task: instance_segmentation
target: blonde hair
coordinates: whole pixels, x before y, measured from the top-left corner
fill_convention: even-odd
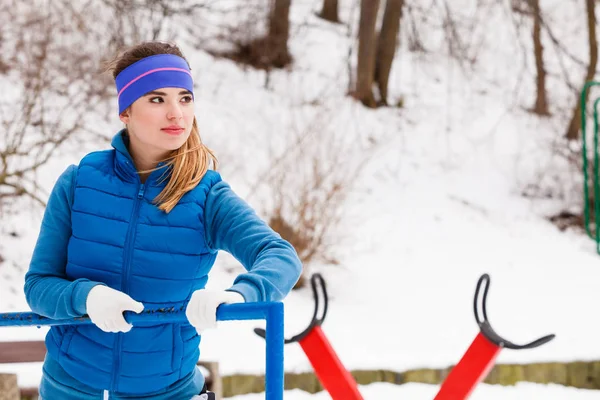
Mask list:
[[[161,209],[168,214],[185,194],[196,187],[212,164],[213,169],[217,168],[218,162],[214,153],[202,143],[196,118],[194,117],[191,133],[185,143],[178,149],[173,151],[171,155],[165,160],[167,166],[171,167],[166,170],[170,173],[164,175],[164,179],[168,181],[165,187],[153,201]],[[106,70],[111,71],[114,79],[123,70],[130,65],[146,57],[159,54],[174,54],[185,59],[180,49],[174,44],[156,41],[139,43],[127,49],[115,58],[106,64]],[[155,168],[147,171],[139,171],[139,173],[149,173],[160,168]]]
[[[168,181],[165,187],[154,200],[154,203],[158,205],[158,208],[168,213],[177,205],[179,201],[186,193],[195,188],[210,168],[217,169],[218,165],[218,161],[212,150],[205,146],[202,142],[196,120],[194,117],[191,133],[185,143],[178,149],[173,151],[172,155],[166,159],[166,165],[171,167],[168,174],[165,179],[168,177]],[[142,172],[152,172],[150,171],[139,171]]]

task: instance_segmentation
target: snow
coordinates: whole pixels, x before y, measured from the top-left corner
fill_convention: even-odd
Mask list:
[[[597,391],[568,388],[557,385],[537,385],[529,383],[520,383],[513,387],[505,387],[482,384],[474,391],[469,399],[474,400],[503,400],[509,398],[513,400],[526,400],[535,399],[556,400],[561,399],[584,400],[597,398]],[[375,383],[365,386],[360,386],[361,395],[366,399],[395,399],[404,398],[414,400],[428,400],[433,399],[439,387],[432,385],[410,383],[403,385],[395,385],[387,383]],[[332,398],[325,392],[320,392],[314,396],[300,390],[285,391],[284,399],[289,400],[328,400]],[[250,394],[231,397],[230,400],[264,400],[264,394]]]
[[[197,114],[203,139],[220,157],[223,177],[262,214],[270,203],[268,187],[256,186],[273,159],[293,152],[288,145],[304,131],[314,143],[334,137],[323,162],[332,162],[327,153],[347,153],[349,169],[359,168],[343,209],[344,218],[329,246],[340,265],[313,264],[310,271],[324,274],[331,299],[323,329],[347,369],[387,369],[398,371],[422,367],[433,368],[456,364],[478,332],[471,310],[476,281],[485,272],[492,276],[487,312],[496,331],[515,343],[524,343],[553,332],[557,338],[536,350],[501,352],[497,363],[591,360],[599,359],[600,322],[589,312],[600,302],[598,256],[593,242],[577,230],[560,232],[546,217],[563,208],[580,208],[581,179],[577,170],[556,151],[564,145],[559,138],[566,126],[565,115],[557,107],[574,105],[575,97],[553,74],[549,79],[549,97],[557,112],[552,119],[539,119],[526,112],[532,101],[533,70],[525,34],[523,51],[515,43],[513,26],[507,23],[507,16],[497,12],[478,55],[479,67],[467,73],[435,51],[445,48],[440,34],[424,34],[433,53],[409,53],[406,42],[401,45],[390,78],[390,105],[402,99],[405,107],[367,110],[346,96],[348,81],[346,56],[357,26],[348,34],[346,25],[333,26],[314,17],[316,2],[292,2],[293,32],[289,46],[296,60],[292,70],[272,71],[265,89],[265,72],[246,69],[183,44],[195,76]],[[34,209],[2,217],[0,252],[6,260],[0,266],[0,311],[19,311],[28,309],[22,293],[23,278],[36,238],[42,211]],[[264,342],[251,331],[262,322],[226,322],[203,336],[201,359],[218,361],[223,375],[238,373],[264,373]],[[589,399],[598,393],[559,386],[521,383],[513,387],[479,385],[472,399]],[[411,383],[406,385],[374,384],[360,388],[366,398],[433,399],[438,386]],[[303,330],[312,315],[312,294],[308,288],[292,292],[285,301],[287,337]],[[566,15],[573,23],[563,28],[572,52],[585,59],[585,32],[574,28],[583,22],[584,14],[556,0],[547,9],[552,22]],[[93,141],[64,150],[63,155],[39,172],[47,192],[63,169],[99,145]],[[210,276],[209,288],[227,288],[241,268],[230,255],[221,254]],[[41,373],[40,363],[0,365],[0,371],[17,371],[21,386],[36,386]],[[311,371],[310,363],[297,344],[285,348],[285,370],[291,372]],[[42,340],[46,328],[5,328],[0,331],[1,340]],[[286,392],[285,400],[326,399],[326,392],[312,396],[297,390]],[[117,118],[109,125],[98,117],[98,126],[110,133],[120,128]],[[561,70],[551,50],[546,51],[549,71]],[[358,18],[357,11],[346,5],[341,11],[341,19]],[[578,82],[580,69],[566,61],[573,82]],[[291,174],[288,186],[295,189],[303,180]],[[263,399],[264,394],[233,397],[238,400]],[[369,164],[355,164],[362,154],[370,153]]]

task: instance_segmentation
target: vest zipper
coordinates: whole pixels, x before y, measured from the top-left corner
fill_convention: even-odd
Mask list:
[[[129,284],[129,276],[130,268],[133,252],[133,248],[134,240],[137,229],[137,220],[139,216],[139,211],[143,197],[144,197],[145,186],[142,182],[139,187],[137,197],[135,198],[131,217],[127,233],[124,251],[123,276],[121,286],[121,291],[128,294]],[[117,333],[116,342],[113,353],[114,364],[113,365],[112,377],[110,386],[112,391],[117,391],[117,373],[121,367],[121,345],[123,332]]]

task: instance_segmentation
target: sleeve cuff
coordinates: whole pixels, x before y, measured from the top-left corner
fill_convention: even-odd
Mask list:
[[[87,280],[83,280],[80,282],[78,282],[73,292],[73,308],[75,312],[82,316],[87,313],[86,303],[88,295],[91,289],[95,286],[104,284],[100,282],[95,282]]]
[[[244,282],[237,282],[226,291],[231,291],[236,292],[242,295],[246,303],[254,302],[258,302],[262,301],[260,294],[256,287],[252,284]]]

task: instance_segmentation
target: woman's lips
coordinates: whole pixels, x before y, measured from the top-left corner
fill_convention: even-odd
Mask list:
[[[183,128],[163,128],[161,130],[170,135],[172,135],[176,136],[181,134],[185,131],[184,130]]]

